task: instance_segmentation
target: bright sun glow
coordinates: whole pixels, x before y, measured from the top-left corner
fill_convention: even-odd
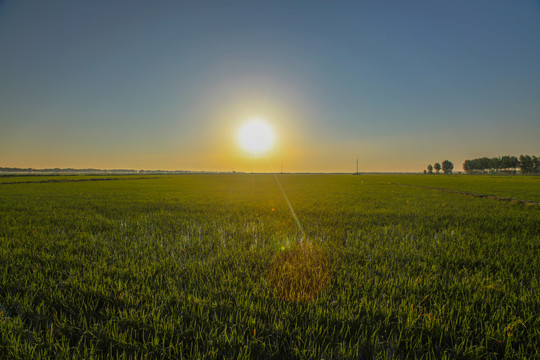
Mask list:
[[[238,140],[242,148],[246,151],[254,155],[259,155],[269,150],[273,144],[275,136],[271,127],[267,124],[259,120],[252,120],[241,127],[238,133]]]

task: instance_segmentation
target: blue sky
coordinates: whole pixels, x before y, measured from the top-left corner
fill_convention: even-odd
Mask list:
[[[47,167],[226,170],[269,171],[267,160],[247,157],[237,146],[234,133],[249,118],[262,117],[275,128],[278,142],[268,157],[273,165],[281,163],[290,171],[352,171],[359,157],[362,171],[422,171],[428,163],[450,159],[458,170],[466,158],[540,152],[540,4],[536,1],[379,1],[375,2],[251,1],[0,1],[0,166]]]

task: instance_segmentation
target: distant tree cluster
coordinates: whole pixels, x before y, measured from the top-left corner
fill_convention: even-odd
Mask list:
[[[453,163],[448,160],[445,160],[441,163],[436,163],[432,165],[430,163],[427,167],[427,172],[425,169],[424,172],[426,174],[433,174],[433,170],[435,169],[436,173],[439,174],[441,169],[442,169],[444,174],[452,174],[453,169],[454,167]]]
[[[123,169],[99,169],[89,168],[85,169],[63,168],[48,168],[44,169],[24,168],[4,167],[0,167],[0,173],[4,174],[36,174],[40,175],[45,174],[186,174],[192,172],[188,170],[145,170]],[[199,173],[205,173],[208,171],[200,171]]]
[[[523,174],[539,174],[540,172],[540,157],[527,155],[520,155],[519,160],[519,166]]]
[[[2,167],[0,167],[0,173],[12,173],[45,174],[103,174],[107,174],[111,173],[120,174],[135,174],[139,172],[138,170],[128,169],[106,169],[108,170],[100,169],[88,168],[84,169],[64,168],[46,168],[42,169],[28,168]]]
[[[489,158],[487,157],[477,158],[465,161],[462,168],[469,174],[480,172],[491,172],[489,173],[506,172],[515,173],[517,168],[519,168],[522,174],[536,174],[540,173],[540,158],[536,156],[524,155],[520,155],[519,158],[515,156],[510,156],[506,156]]]

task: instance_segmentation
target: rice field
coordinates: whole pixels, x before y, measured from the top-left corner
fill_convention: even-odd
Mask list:
[[[124,176],[0,177],[0,359],[414,359],[540,359],[540,193],[540,177],[513,176],[329,175],[212,174],[168,176]],[[516,199],[524,202],[474,196],[469,193]],[[277,178],[298,219],[298,225],[277,182]]]

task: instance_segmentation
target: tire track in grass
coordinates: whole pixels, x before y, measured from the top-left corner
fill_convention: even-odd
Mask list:
[[[532,205],[540,205],[540,202],[529,200],[525,200],[500,196],[488,194],[482,194],[456,190],[441,188],[434,187],[422,185],[418,185],[398,183],[389,182],[386,184],[405,186],[433,190],[442,192],[451,193],[469,196],[473,197],[486,198],[495,200],[511,202],[527,204]]]

